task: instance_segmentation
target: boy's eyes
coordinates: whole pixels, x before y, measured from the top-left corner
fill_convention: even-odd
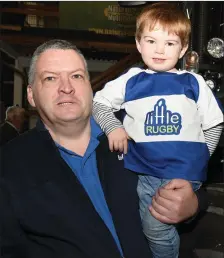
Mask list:
[[[148,43],[153,44],[156,42],[153,40],[147,40]],[[172,42],[168,42],[167,45],[170,46],[174,46],[174,43]]]
[[[156,41],[153,40],[147,40],[148,43],[152,44]]]

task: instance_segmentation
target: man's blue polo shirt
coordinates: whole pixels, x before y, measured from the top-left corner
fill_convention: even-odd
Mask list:
[[[113,236],[116,243],[118,247],[122,257],[123,257],[123,253],[112,219],[112,217],[107,205],[99,178],[98,173],[96,157],[96,149],[99,144],[99,140],[97,139],[103,132],[99,127],[91,116],[91,138],[89,144],[85,153],[83,157],[78,155],[75,153],[57,144],[56,144],[59,150],[62,157],[70,167],[77,177],[87,193],[91,200],[96,210],[101,217]]]

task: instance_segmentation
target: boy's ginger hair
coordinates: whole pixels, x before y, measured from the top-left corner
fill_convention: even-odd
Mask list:
[[[189,19],[184,13],[177,5],[178,4],[163,2],[157,2],[159,3],[152,4],[143,9],[143,10],[137,18],[136,25],[136,41],[140,41],[144,28],[148,27],[149,31],[153,30],[156,24],[159,23],[163,29],[168,30],[169,33],[173,33],[180,37],[181,43],[183,47],[187,46],[189,42],[189,38],[191,31],[191,24]]]

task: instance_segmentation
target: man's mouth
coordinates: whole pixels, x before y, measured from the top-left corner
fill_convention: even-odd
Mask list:
[[[59,102],[58,105],[61,106],[65,106],[73,104],[73,102]]]

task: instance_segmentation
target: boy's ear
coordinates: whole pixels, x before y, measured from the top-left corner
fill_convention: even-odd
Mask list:
[[[188,43],[187,45],[183,47],[180,53],[179,58],[180,59],[183,57],[186,52],[188,48]]]
[[[136,44],[136,46],[140,54],[141,54],[141,47],[139,42],[137,38],[135,38]]]

